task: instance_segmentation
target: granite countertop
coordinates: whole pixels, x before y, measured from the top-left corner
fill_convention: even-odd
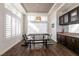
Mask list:
[[[68,36],[79,38],[79,33],[73,33],[65,32],[61,33],[63,32],[58,32],[58,34]]]

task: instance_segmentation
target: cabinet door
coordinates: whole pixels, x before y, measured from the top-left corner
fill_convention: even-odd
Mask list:
[[[65,44],[66,40],[65,42],[65,36],[63,35],[61,35],[61,44],[65,45],[66,43]]]
[[[58,43],[60,43],[64,45],[66,45],[65,36],[63,35],[58,34],[57,37]]]
[[[67,25],[69,24],[69,13],[66,13],[64,16],[64,24]]]
[[[74,49],[75,39],[72,37],[68,37],[67,35],[66,39],[67,47],[71,49]]]
[[[59,34],[57,34],[57,41],[59,44]]]
[[[76,8],[71,11],[70,12],[70,23],[73,24],[79,23],[78,14],[78,7]]]
[[[75,50],[78,54],[79,52],[79,38],[76,38],[75,41]]]
[[[60,18],[59,16],[59,25],[63,25],[64,24],[64,20],[62,15]]]
[[[61,37],[58,33],[57,35],[57,39],[58,43],[61,43]]]

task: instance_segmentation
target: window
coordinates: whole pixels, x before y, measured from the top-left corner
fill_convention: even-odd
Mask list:
[[[18,34],[21,34],[21,24],[19,19],[18,26],[18,31],[19,29]]]
[[[16,35],[20,34],[19,31],[20,30],[19,26],[20,24],[18,19],[16,19]]]
[[[21,33],[21,32],[20,28],[21,30],[20,25],[20,19],[18,19],[10,15],[6,15],[6,26],[5,24],[6,31],[5,29],[6,33],[6,35],[5,33],[6,38],[8,38],[22,34]]]
[[[15,25],[16,27],[15,23],[15,19],[16,18],[12,17],[12,36],[15,36],[15,32],[16,28]]]
[[[11,16],[10,15],[6,15],[6,38],[11,37]]]
[[[10,4],[10,3],[5,3],[5,8],[8,12],[6,12],[6,22],[5,22],[6,24],[5,24],[5,36],[6,36],[6,38],[10,38],[11,37],[17,36],[21,34],[21,25],[20,25],[21,16],[23,15],[18,10],[14,4]],[[10,12],[8,13],[8,12]],[[11,13],[11,14],[10,14]]]
[[[28,23],[28,27],[27,31],[28,29],[27,33],[29,34],[34,33],[47,33],[47,16],[39,16],[41,17],[41,21],[36,21],[37,14],[36,16],[34,15],[29,15],[27,17]]]

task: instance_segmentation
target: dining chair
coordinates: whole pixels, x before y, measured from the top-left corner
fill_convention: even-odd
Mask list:
[[[29,43],[28,38],[26,34],[24,34],[22,35],[24,42],[25,43],[20,46],[28,46]]]

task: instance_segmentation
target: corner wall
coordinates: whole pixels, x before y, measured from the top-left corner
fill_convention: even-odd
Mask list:
[[[49,32],[52,36],[51,39],[57,42],[57,28],[58,30],[57,25],[58,19],[57,12],[60,8],[61,7],[65,4],[59,3],[55,4],[54,5],[51,9],[48,14],[48,34]],[[53,27],[52,25],[53,23]]]

